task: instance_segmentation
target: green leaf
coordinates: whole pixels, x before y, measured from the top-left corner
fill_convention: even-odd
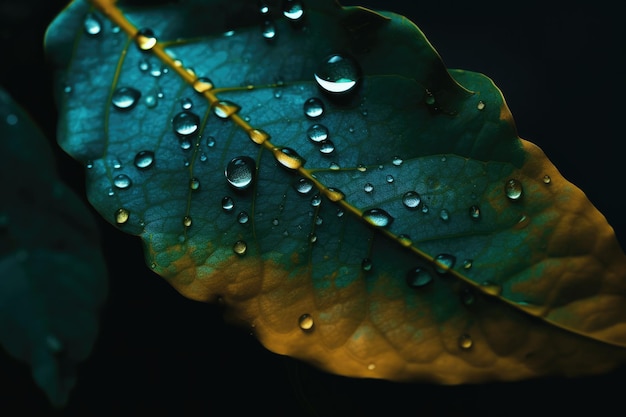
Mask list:
[[[44,390],[52,405],[59,407],[65,405],[76,381],[77,365],[88,357],[97,337],[99,313],[107,294],[106,267],[101,252],[96,224],[88,208],[58,177],[49,144],[27,114],[4,90],[0,88],[0,131],[3,162],[0,166],[0,172],[4,187],[4,195],[0,208],[0,344],[12,356],[30,364],[35,382]]]
[[[555,374],[576,375],[608,371],[624,361],[626,342],[626,259],[608,222],[577,187],[567,181],[536,145],[520,138],[501,92],[485,74],[448,69],[416,25],[396,14],[342,6],[333,1],[267,2],[269,13],[262,13],[256,1],[195,1],[149,8],[118,7],[103,1],[74,1],[48,28],[45,47],[59,70],[60,146],[87,166],[88,198],[104,218],[123,231],[143,238],[147,264],[182,294],[192,299],[224,303],[227,318],[250,329],[269,350],[298,358],[332,372],[348,376],[455,383],[512,380]]]

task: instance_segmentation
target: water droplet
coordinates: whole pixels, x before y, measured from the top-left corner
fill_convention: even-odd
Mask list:
[[[189,111],[182,111],[175,115],[172,121],[172,126],[175,133],[181,137],[189,136],[197,132],[199,128],[200,120],[198,115]]]
[[[258,2],[258,7],[261,14],[268,14],[270,11],[270,9],[266,2],[262,0],[261,0],[259,1]]]
[[[367,193],[372,193],[374,189],[374,186],[370,183],[369,182],[365,184],[363,190]]]
[[[398,237],[398,240],[401,245],[405,247],[409,247],[413,244],[412,240],[408,235],[404,234],[400,234]]]
[[[273,21],[269,20],[265,20],[267,21],[264,21],[261,27],[261,32],[263,37],[268,40],[274,39],[276,36],[276,27]]]
[[[138,101],[141,96],[140,91],[131,87],[120,87],[115,90],[112,96],[112,104],[117,110],[126,111],[134,108]]]
[[[361,264],[361,269],[366,272],[371,271],[373,264],[370,258],[363,258]]]
[[[472,205],[469,209],[469,214],[472,219],[479,219],[481,215],[480,208],[476,205]]]
[[[143,28],[138,31],[135,38],[137,45],[140,50],[147,51],[153,48],[157,44],[157,40],[152,30],[148,28]]]
[[[321,142],[320,143],[320,147],[319,149],[320,153],[325,154],[329,154],[335,151],[335,147],[334,143],[330,140],[328,139]]]
[[[392,175],[388,174],[386,177],[386,182],[389,183],[393,183],[394,181],[394,177]]]
[[[329,169],[332,170],[337,170],[341,169],[340,165],[336,162],[335,163],[334,161],[329,164]]]
[[[321,117],[325,111],[324,104],[320,99],[316,97],[312,97],[305,101],[303,108],[306,116],[312,119]]]
[[[299,155],[296,151],[290,148],[286,147],[278,147],[273,149],[273,154],[277,161],[284,167],[293,170],[295,170],[301,167],[305,164],[306,160]]]
[[[502,289],[501,285],[491,281],[485,281],[481,283],[481,289],[486,293],[493,296],[497,296],[501,295],[502,291]]]
[[[214,105],[213,110],[214,114],[221,119],[225,119],[236,113],[240,110],[240,106],[234,103],[229,101],[224,100],[220,101]]]
[[[309,233],[308,238],[309,242],[311,243],[315,243],[317,240],[317,236],[316,234],[312,232],[313,233]]]
[[[192,224],[192,220],[191,216],[187,216],[189,215],[183,217],[183,222],[182,222],[185,227],[190,227]]]
[[[330,200],[334,202],[337,202],[342,200],[345,198],[345,194],[341,191],[335,188],[330,187],[323,190],[326,197]]]
[[[242,224],[246,224],[249,220],[249,216],[247,212],[246,211],[242,211],[238,213],[237,219],[238,223]]]
[[[255,143],[260,145],[262,144],[270,138],[269,134],[263,130],[259,129],[249,129],[248,134],[249,138]]]
[[[245,255],[246,251],[247,251],[247,246],[246,242],[242,240],[238,240],[233,246],[233,252],[240,256]]]
[[[308,138],[312,141],[318,143],[328,139],[329,133],[327,127],[321,124],[314,124],[308,128],[307,133]]]
[[[282,5],[283,14],[286,18],[292,21],[297,21],[303,18],[304,12],[304,8],[300,0],[283,0],[283,7]]]
[[[153,165],[154,161],[154,153],[151,151],[145,150],[137,153],[134,159],[134,165],[139,169],[144,170],[149,168]]]
[[[115,169],[119,169],[122,168],[121,162],[115,157],[110,157],[108,161],[110,166]]]
[[[240,156],[232,159],[227,165],[225,171],[225,175],[230,185],[236,189],[240,190],[247,189],[253,181],[255,175],[256,165],[254,160],[247,156]]]
[[[295,188],[298,193],[304,195],[309,193],[313,188],[313,184],[312,182],[305,178],[299,178],[297,182],[295,184]]]
[[[324,59],[319,68],[314,75],[316,81],[323,91],[333,94],[345,94],[354,90],[360,80],[361,74],[361,70],[359,64],[352,58],[346,55],[338,54],[333,54]]]
[[[222,198],[221,205],[223,210],[228,211],[232,211],[234,208],[234,200],[229,196],[225,196]]]
[[[451,218],[450,217],[448,210],[445,209],[441,209],[440,214],[440,216],[441,220],[446,221],[447,221]]]
[[[92,36],[96,36],[100,34],[102,30],[102,22],[98,16],[92,13],[88,13],[85,15],[85,19],[83,23],[83,27],[86,34]]]
[[[279,224],[279,220],[278,218],[274,218],[272,221],[272,225],[274,226],[278,226]]]
[[[311,200],[311,204],[313,207],[317,207],[320,206],[321,202],[322,202],[321,198],[319,194],[317,194],[313,196]]]
[[[357,170],[360,172],[365,172],[367,171],[367,167],[364,164],[360,163],[357,166]]]
[[[485,108],[486,104],[481,100],[477,103],[477,109],[479,110],[483,110]]]
[[[551,182],[551,177],[548,175],[544,175],[543,180],[544,184],[550,184]]]
[[[115,194],[115,192],[113,188],[111,187],[110,186],[107,190],[107,195],[110,196],[114,196]]]
[[[304,313],[306,314],[303,314],[299,317],[298,322],[300,328],[305,331],[309,331],[313,329],[314,323],[314,321],[311,315]]]
[[[114,214],[115,222],[119,225],[125,224],[129,219],[130,215],[130,211],[124,208],[120,208],[116,210]]]
[[[130,177],[124,174],[118,174],[113,180],[113,185],[119,189],[124,189],[129,188],[132,184]]]
[[[421,198],[420,194],[415,191],[408,191],[403,195],[402,200],[403,205],[407,208],[412,209],[418,209],[421,203]]]
[[[190,110],[193,106],[193,101],[188,97],[184,98],[180,99],[181,107],[184,110]]]
[[[200,182],[198,178],[192,177],[189,181],[189,188],[192,190],[198,190],[200,187]]]
[[[362,217],[369,223],[374,226],[381,227],[389,227],[392,223],[394,219],[389,213],[382,209],[378,208],[374,208],[366,210],[362,213]]]
[[[371,363],[367,365],[367,369],[371,371],[375,370],[376,368],[376,364],[372,363]]]
[[[470,335],[466,334],[462,334],[458,339],[458,345],[460,349],[466,350],[471,349],[473,345],[473,341]]]
[[[505,195],[511,200],[517,200],[521,197],[523,193],[523,189],[522,185],[520,181],[516,179],[509,179],[505,184],[504,191],[505,189]]]
[[[205,77],[199,77],[194,81],[193,86],[194,90],[199,93],[203,93],[212,89],[213,87],[213,83],[209,78]]]
[[[429,284],[433,281],[433,277],[431,273],[426,269],[419,267],[417,267],[408,271],[405,278],[408,286],[412,288],[419,288],[424,287]]]
[[[397,156],[395,156],[392,161],[392,164],[395,166],[401,166],[403,162],[403,159]]]
[[[448,254],[439,254],[434,258],[435,266],[435,270],[440,274],[444,274],[448,272],[452,268],[453,268],[456,261],[456,257],[452,255]]]
[[[471,268],[473,264],[473,260],[471,259],[465,259],[463,262],[463,268],[467,270],[471,269]]]
[[[208,136],[206,139],[206,143],[207,147],[211,148],[215,146],[216,142],[214,137],[212,136]]]

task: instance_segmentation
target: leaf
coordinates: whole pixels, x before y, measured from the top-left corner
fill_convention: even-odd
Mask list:
[[[0,344],[12,356],[30,364],[35,382],[44,390],[52,405],[59,407],[65,405],[76,381],[77,365],[88,357],[97,337],[99,313],[107,293],[105,264],[100,249],[96,224],[87,207],[57,176],[51,150],[43,135],[23,109],[17,105],[4,89],[0,89],[0,131],[3,161],[0,171],[4,186],[4,197],[0,209]]]
[[[608,222],[579,189],[567,181],[536,145],[520,138],[501,92],[486,75],[447,68],[416,25],[396,14],[342,6],[332,1],[268,3],[265,15],[254,1],[195,1],[134,10],[103,1],[74,1],[48,28],[45,47],[59,70],[60,146],[87,167],[88,198],[104,218],[127,233],[142,236],[148,265],[182,294],[196,300],[224,303],[227,319],[249,328],[269,350],[297,358],[339,375],[451,384],[605,372],[623,363],[626,344],[626,259]]]

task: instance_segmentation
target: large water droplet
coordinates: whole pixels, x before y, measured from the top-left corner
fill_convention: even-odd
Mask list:
[[[522,185],[520,181],[516,179],[509,179],[505,184],[504,191],[505,189],[505,194],[509,199],[513,200],[517,200],[521,197],[523,193],[523,189]]]
[[[112,96],[112,104],[117,110],[126,111],[134,108],[141,96],[140,91],[131,87],[120,87],[115,90]]]
[[[300,316],[298,320],[299,327],[304,331],[310,331],[312,330],[314,325],[314,321],[311,315],[305,313]]]
[[[187,111],[182,111],[175,115],[172,121],[172,126],[176,134],[182,137],[188,136],[196,133],[199,128],[200,121],[199,116],[194,113]]]
[[[282,5],[283,14],[286,18],[292,21],[297,21],[301,19],[304,15],[304,8],[300,0],[283,0],[283,7]]]
[[[327,127],[321,124],[314,124],[308,128],[307,133],[308,138],[312,141],[318,143],[328,139],[329,133]]]
[[[323,91],[333,94],[344,94],[353,91],[359,82],[361,77],[361,70],[359,65],[353,58],[346,55],[338,54],[333,54],[324,59],[319,68],[314,75],[316,81]]]
[[[412,209],[418,209],[421,203],[421,198],[420,194],[415,191],[408,191],[403,195],[402,200],[403,205],[407,208]]]
[[[284,167],[291,170],[295,170],[301,167],[305,164],[306,160],[299,155],[296,151],[290,148],[286,147],[278,147],[273,149],[273,154],[277,161]]]
[[[124,174],[120,174],[113,178],[113,185],[119,189],[124,189],[129,188],[132,184],[130,177]]]
[[[134,164],[137,168],[142,170],[150,168],[154,162],[154,153],[151,151],[145,150],[137,153],[134,159]]]
[[[100,34],[102,30],[102,23],[99,17],[93,13],[88,13],[85,15],[85,19],[83,23],[83,27],[86,34],[90,36],[96,36]]]
[[[143,28],[138,31],[135,38],[136,43],[140,50],[147,51],[151,49],[156,45],[157,41],[153,31],[148,28]]]
[[[321,117],[325,111],[324,104],[318,97],[313,97],[306,100],[303,107],[305,115],[312,119]]]
[[[240,156],[232,159],[227,165],[225,172],[226,179],[233,188],[240,190],[247,189],[253,181],[255,175],[256,165],[255,161],[251,158],[247,156]]]
[[[456,261],[456,257],[452,255],[448,254],[439,254],[434,258],[435,264],[435,270],[440,274],[444,274],[448,272],[452,268],[453,268]]]
[[[425,286],[429,284],[433,281],[433,277],[431,273],[426,269],[419,267],[417,267],[408,271],[405,278],[408,286],[412,288],[420,288]]]
[[[238,240],[233,246],[233,252],[240,256],[244,255],[247,251],[247,246],[246,242],[242,240]]]
[[[115,211],[114,216],[116,224],[121,225],[126,223],[129,219],[130,215],[130,211],[124,208],[120,208]]]
[[[362,218],[372,225],[379,227],[389,227],[393,221],[394,217],[384,210],[379,208],[374,208],[366,210],[362,213]]]

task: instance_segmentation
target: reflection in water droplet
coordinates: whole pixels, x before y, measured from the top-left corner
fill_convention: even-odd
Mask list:
[[[131,178],[124,174],[118,174],[113,180],[113,185],[119,189],[124,189],[129,188],[132,184]]]
[[[198,178],[192,177],[189,181],[189,188],[192,190],[198,190],[200,187],[200,182]]]
[[[311,315],[304,313],[306,314],[303,314],[299,317],[298,322],[300,328],[305,331],[311,331],[314,325],[314,321]]]
[[[194,81],[193,86],[194,90],[199,93],[203,93],[212,89],[213,87],[213,83],[209,78],[205,77],[199,77]]]
[[[190,227],[192,224],[192,220],[191,216],[187,216],[189,215],[185,216],[184,215],[183,221],[183,225],[186,227]]]
[[[214,114],[221,119],[225,119],[236,113],[240,110],[240,106],[234,103],[229,101],[223,100],[215,104],[213,108]]]
[[[419,267],[417,267],[408,271],[405,278],[408,286],[412,288],[420,288],[425,286],[429,284],[433,281],[433,277],[431,273],[426,269]]]
[[[394,177],[390,174],[386,176],[386,182],[389,183],[393,183],[394,181]]]
[[[269,20],[265,20],[267,21],[264,21],[261,27],[261,32],[263,37],[268,40],[274,39],[276,36],[276,27],[273,21]]]
[[[262,144],[270,138],[269,134],[263,130],[259,129],[249,129],[248,134],[249,138],[255,143],[260,145],[261,144]]]
[[[99,17],[93,13],[88,13],[85,15],[85,19],[83,23],[83,27],[86,34],[92,36],[96,36],[100,34],[102,30],[102,23]]]
[[[320,142],[319,152],[323,154],[330,154],[335,151],[335,146],[333,142],[331,140],[327,139]]]
[[[151,151],[145,150],[137,153],[134,159],[134,164],[137,168],[142,170],[150,168],[154,162],[154,153]]]
[[[544,184],[550,184],[551,182],[551,177],[548,175],[544,175],[543,180]]]
[[[523,189],[522,185],[520,181],[516,179],[509,179],[505,184],[505,195],[511,200],[517,200],[521,197],[523,193]]]
[[[313,196],[311,200],[311,205],[314,207],[318,207],[321,203],[322,201],[320,195],[317,194]]]
[[[479,219],[481,215],[480,208],[476,205],[472,205],[469,209],[469,214],[472,219]]]
[[[324,104],[318,97],[313,97],[306,100],[303,107],[306,116],[312,119],[317,118],[322,116],[324,112]]]
[[[456,257],[452,255],[448,254],[439,254],[434,258],[435,266],[435,270],[440,274],[444,274],[448,272],[452,268],[453,268],[456,261]]]
[[[325,189],[324,190],[324,195],[330,200],[334,202],[337,202],[342,200],[345,198],[345,194],[341,191],[335,188],[330,187]]]
[[[379,227],[389,227],[392,223],[394,221],[394,217],[384,210],[379,208],[374,208],[366,210],[362,213],[362,218],[372,225]]]
[[[172,126],[176,134],[183,137],[191,135],[195,133],[199,128],[200,120],[198,115],[189,111],[182,111],[175,115],[172,121]]]
[[[282,8],[284,16],[290,20],[295,21],[302,19],[304,15],[304,8],[300,0],[283,0],[283,4]]]
[[[232,211],[234,208],[234,200],[229,196],[225,196],[222,198],[221,205],[223,210],[228,211]]]
[[[418,209],[421,203],[421,198],[420,194],[415,191],[408,191],[403,195],[402,200],[403,205],[407,208],[412,209]]]
[[[470,349],[473,345],[473,341],[470,335],[466,334],[464,334],[459,337],[458,341],[458,345],[461,349],[466,350]]]
[[[140,91],[131,87],[120,87],[115,90],[112,96],[112,104],[117,110],[126,111],[134,108],[138,101],[141,96]]]
[[[156,45],[157,41],[153,31],[149,28],[145,28],[139,30],[136,35],[135,39],[136,43],[140,50],[146,51],[152,49]]]
[[[225,172],[226,180],[227,178],[229,184],[236,189],[240,190],[247,189],[253,181],[255,175],[256,165],[255,161],[251,158],[247,156],[240,156],[232,159],[227,165]]]
[[[329,132],[327,128],[321,124],[314,124],[308,128],[307,133],[308,138],[312,141],[319,143],[323,141],[328,139]]]
[[[116,210],[114,214],[115,222],[119,225],[125,224],[129,219],[130,215],[130,211],[124,208],[120,208]]]
[[[193,106],[193,102],[191,98],[187,97],[180,99],[181,104],[181,108],[184,110],[190,110]]]
[[[318,70],[314,73],[314,78],[323,91],[333,94],[344,94],[355,90],[356,85],[359,83],[361,76],[361,70],[359,64],[352,58],[346,55],[338,54],[333,54],[324,59]]]
[[[276,159],[282,166],[291,170],[295,170],[301,167],[306,163],[305,159],[300,156],[296,151],[290,148],[286,147],[278,147],[273,149],[273,154]]]
[[[312,182],[305,178],[299,178],[297,182],[295,184],[295,188],[298,193],[304,195],[309,193],[313,188],[313,184]]]
[[[238,240],[233,246],[233,252],[240,256],[245,255],[246,251],[247,251],[247,246],[246,242],[242,240]]]
[[[238,223],[242,224],[246,224],[249,220],[249,216],[247,212],[246,211],[242,211],[238,213],[237,219]]]

